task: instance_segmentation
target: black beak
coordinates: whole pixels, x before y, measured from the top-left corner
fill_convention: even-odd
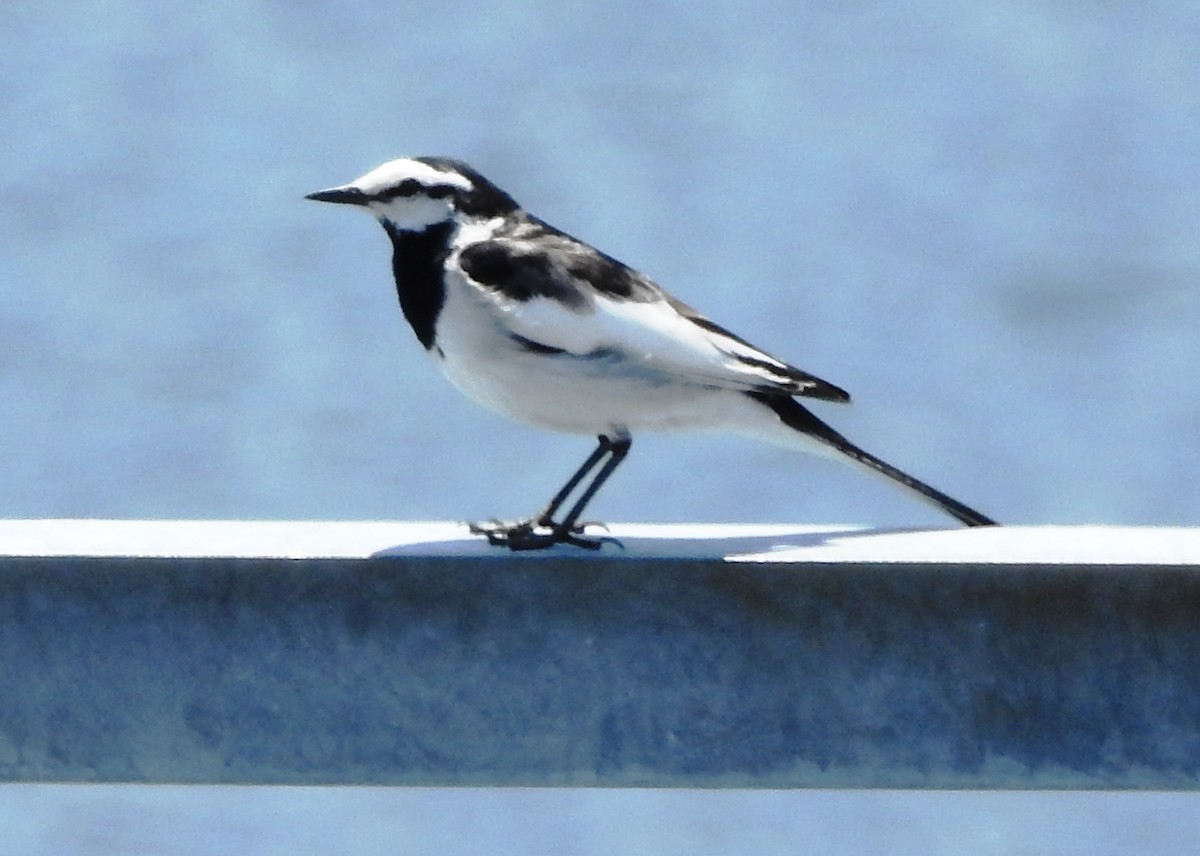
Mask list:
[[[305,198],[311,200],[339,204],[350,204],[364,206],[369,203],[369,198],[360,189],[349,186],[342,186],[310,193]]]

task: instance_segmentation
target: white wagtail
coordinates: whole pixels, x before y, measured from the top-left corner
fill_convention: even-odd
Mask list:
[[[586,537],[580,519],[586,505],[630,451],[632,433],[644,429],[720,428],[750,435],[791,448],[847,460],[907,487],[968,526],[992,525],[994,521],[855,446],[801,405],[797,397],[847,403],[846,391],[767,354],[678,301],[643,274],[527,213],[507,194],[465,163],[442,156],[392,160],[345,185],[309,194],[308,199],[361,207],[379,220],[393,244],[393,270],[401,308],[421,344],[459,390],[481,404],[524,423],[565,432],[599,436],[599,445],[539,514],[524,521],[471,524],[472,531],[513,550],[538,549],[562,542],[595,549],[607,539]],[[594,471],[570,509],[559,518],[559,510]]]

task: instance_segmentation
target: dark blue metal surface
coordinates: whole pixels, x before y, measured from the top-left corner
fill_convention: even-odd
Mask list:
[[[83,781],[793,787],[952,787],[1193,788],[1200,780],[1200,571],[1183,568],[961,567],[905,565],[733,565],[715,561],[585,557],[530,561],[501,557],[344,560],[9,558],[0,562],[0,780]]]

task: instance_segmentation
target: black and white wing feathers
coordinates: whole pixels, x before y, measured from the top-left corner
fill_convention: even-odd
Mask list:
[[[839,402],[849,401],[846,391],[767,354],[670,296],[645,275],[530,216],[495,235],[460,248],[457,260],[469,283],[495,303],[512,336],[527,349],[551,355],[564,353],[582,357],[597,353],[614,354],[676,380],[741,391],[807,397]]]

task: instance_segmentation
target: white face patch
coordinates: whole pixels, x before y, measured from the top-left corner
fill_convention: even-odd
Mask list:
[[[452,199],[448,196],[433,198],[422,189],[447,185],[466,191],[473,189],[472,182],[456,172],[445,172],[414,159],[397,159],[383,164],[350,183],[346,188],[356,188],[369,197],[382,196],[369,202],[366,207],[377,218],[387,221],[400,230],[418,231],[449,219],[453,213]],[[388,192],[400,188],[406,182],[416,183],[417,187],[414,193],[406,195],[393,195]]]
[[[428,227],[451,219],[454,207],[448,198],[432,198],[419,194],[408,197],[395,197],[389,200],[371,201],[366,208],[375,216],[402,231],[422,231]]]

